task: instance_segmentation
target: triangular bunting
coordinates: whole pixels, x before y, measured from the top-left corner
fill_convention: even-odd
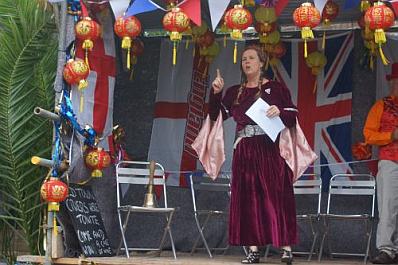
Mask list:
[[[289,0],[279,0],[276,2],[275,9],[276,15],[279,16],[288,3]]]
[[[122,16],[128,7],[130,2],[130,0],[110,0],[110,4],[112,9],[116,19],[121,16]]]
[[[125,15],[128,16],[132,16],[141,13],[152,11],[158,9],[158,5],[157,7],[152,1],[148,0],[135,0],[130,6],[127,10]]]
[[[230,2],[230,0],[208,0],[208,2],[210,14],[212,26],[212,30],[214,31],[217,26]]]
[[[196,25],[201,26],[201,9],[200,0],[187,0],[180,4],[179,6],[188,16]]]
[[[314,0],[314,4],[317,9],[318,9],[321,14],[322,14],[322,12],[324,8],[324,7],[326,4],[327,0]]]

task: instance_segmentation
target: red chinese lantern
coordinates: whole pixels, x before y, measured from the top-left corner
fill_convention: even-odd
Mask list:
[[[307,39],[313,39],[314,37],[313,33],[311,29],[315,27],[319,24],[321,19],[320,14],[320,13],[311,3],[307,2],[302,4],[301,5],[301,6],[295,9],[294,13],[293,14],[293,18],[295,25],[301,28],[301,38],[304,39],[304,56],[306,59],[307,55]]]
[[[389,62],[385,57],[382,50],[382,44],[386,43],[386,37],[384,31],[392,26],[394,22],[395,18],[393,11],[383,3],[379,1],[374,4],[374,6],[370,7],[366,12],[364,17],[366,26],[368,24],[370,30],[374,30],[375,42],[378,45],[381,58],[384,65],[387,65]]]
[[[338,16],[339,12],[339,5],[331,0],[329,0],[325,5],[322,12],[322,19],[324,23],[324,24],[328,24]]]
[[[131,49],[133,39],[137,37],[141,32],[141,24],[139,20],[134,16],[125,17],[121,16],[121,17],[117,18],[114,25],[114,30],[117,36],[118,36],[122,39],[122,43],[121,47],[127,50],[127,68],[130,69],[130,47]]]
[[[101,34],[101,28],[99,24],[91,19],[90,17],[86,16],[81,19],[75,26],[75,32],[76,38],[82,41],[82,47],[85,51],[85,60],[87,65],[89,66],[88,55],[88,51],[92,50],[94,46],[94,42]]]
[[[182,32],[186,31],[190,25],[190,19],[180,8],[176,7],[171,9],[163,18],[163,26],[166,31],[169,31],[170,36],[170,40],[173,41],[173,65],[177,64],[176,63],[176,42],[181,40],[182,38]]]
[[[323,25],[326,26],[330,26],[331,21],[335,19],[338,15],[339,11],[339,5],[331,0],[329,0],[325,5],[322,11],[322,17]],[[323,34],[322,43],[322,49],[325,49],[326,37],[326,33],[324,30]]]
[[[229,9],[225,14],[224,19],[227,28],[231,29],[232,31],[230,35],[232,39],[238,40],[242,39],[243,36],[242,31],[248,28],[252,23],[252,16],[250,12],[241,5],[235,5],[234,8]],[[235,42],[234,53],[234,63],[238,62],[237,61],[237,42]]]
[[[42,184],[40,192],[43,199],[50,204],[52,204],[52,206],[48,208],[54,211],[58,211],[59,209],[59,205],[55,205],[65,200],[68,194],[68,186],[63,182],[56,178],[51,177],[49,180],[47,180]]]
[[[94,177],[102,177],[102,169],[109,167],[111,160],[109,153],[105,151],[101,148],[91,148],[87,153],[85,158],[85,162],[86,166],[93,170],[92,171],[91,176]]]
[[[86,88],[88,84],[86,80],[89,74],[89,68],[87,64],[82,59],[76,58],[75,60],[71,59],[65,64],[63,72],[63,76],[66,82],[70,85],[78,85],[79,90]]]
[[[43,183],[41,187],[40,192],[42,199],[46,201],[48,204],[48,211],[54,212],[53,219],[53,224],[54,234],[57,234],[56,215],[55,213],[59,211],[59,202],[61,202],[65,200],[68,195],[68,186],[57,178],[51,177]]]

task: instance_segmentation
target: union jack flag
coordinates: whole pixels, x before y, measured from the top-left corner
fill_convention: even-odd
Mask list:
[[[338,173],[345,173],[352,172],[350,165],[344,163],[352,160],[351,155],[351,117],[352,95],[352,75],[353,57],[354,37],[353,33],[343,33],[327,39],[324,53],[327,59],[327,64],[318,76],[313,75],[304,58],[304,42],[296,40],[285,41],[287,52],[280,63],[276,65],[273,69],[277,79],[288,87],[291,92],[293,101],[299,110],[299,121],[308,141],[320,159],[316,161],[313,169],[314,173],[320,174],[323,180],[323,187],[327,189],[331,175]],[[321,48],[321,40],[308,42],[308,54]],[[313,90],[316,81],[316,91]],[[332,164],[327,166],[324,164]]]

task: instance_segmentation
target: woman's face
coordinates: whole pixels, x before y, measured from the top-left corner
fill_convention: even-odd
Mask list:
[[[260,60],[256,51],[251,49],[245,51],[242,55],[242,63],[241,61],[243,71],[247,77],[252,76],[257,76],[260,72],[261,68],[263,64]]]

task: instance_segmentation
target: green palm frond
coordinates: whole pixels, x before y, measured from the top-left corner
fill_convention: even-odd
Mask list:
[[[55,27],[51,13],[36,1],[30,0],[0,0],[0,63],[0,198],[2,202],[0,208],[0,228],[13,231],[23,239],[30,248],[32,253],[37,253],[42,205],[39,194],[41,182],[45,174],[43,169],[33,167],[30,163],[31,155],[39,155],[47,157],[50,155],[52,131],[51,123],[33,115],[33,107],[38,106],[48,109],[52,109],[53,103],[53,95],[52,88],[56,71],[56,50]],[[9,249],[5,249],[3,244],[2,253],[13,253]]]

